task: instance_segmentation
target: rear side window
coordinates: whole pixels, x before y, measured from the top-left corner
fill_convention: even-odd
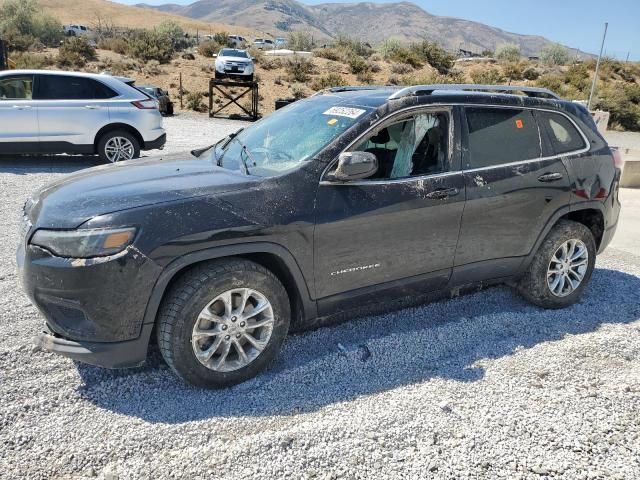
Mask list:
[[[106,85],[91,79],[87,78],[57,75],[41,75],[38,88],[39,92],[38,99],[47,100],[88,100],[114,98],[117,94]]]
[[[12,76],[8,77],[0,78],[0,100],[32,100],[33,76]]]
[[[583,149],[586,145],[582,136],[571,121],[563,115],[555,113],[542,111],[537,113],[541,124],[546,131],[550,139],[554,152],[558,155],[577,151]]]
[[[469,153],[468,168],[480,168],[520,161],[536,159],[542,157],[541,142],[538,127],[531,110],[519,109],[487,108],[473,108],[465,108],[468,130],[468,143]]]

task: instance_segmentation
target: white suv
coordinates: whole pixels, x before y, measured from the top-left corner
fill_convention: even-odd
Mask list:
[[[141,150],[161,149],[167,140],[162,124],[162,118],[156,101],[138,90],[109,75],[29,70],[0,72],[0,154],[66,153],[98,154],[104,161],[113,162],[137,158]]]
[[[254,65],[253,60],[247,50],[228,48],[224,48],[215,56],[215,78],[220,79],[229,77],[230,78],[253,81],[254,77]]]

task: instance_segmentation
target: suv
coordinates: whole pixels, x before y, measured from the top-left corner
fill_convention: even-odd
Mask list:
[[[108,75],[32,70],[14,70],[0,73],[0,153],[7,154],[67,153],[98,154],[103,161],[112,162],[137,158],[142,150],[158,149],[164,146],[166,138],[156,100],[115,78]]]
[[[24,206],[24,233],[17,258],[25,291],[46,318],[46,330],[35,340],[42,348],[85,362],[113,368],[137,366],[144,363],[152,331],[167,364],[186,381],[206,387],[229,386],[254,376],[274,359],[288,331],[320,325],[361,311],[362,307],[401,299],[405,305],[476,284],[509,283],[528,300],[544,308],[565,308],[579,300],[591,278],[596,256],[611,242],[618,221],[620,164],[583,106],[559,99],[547,90],[519,87],[429,85],[404,88],[335,88],[286,107],[188,158],[177,156],[136,163],[129,162],[73,174],[35,193]]]
[[[253,81],[254,77],[254,64],[252,58],[247,50],[228,48],[224,48],[216,55],[214,55],[215,61],[215,79],[232,78]]]

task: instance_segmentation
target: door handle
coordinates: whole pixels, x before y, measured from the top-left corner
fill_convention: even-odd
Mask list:
[[[32,108],[32,106],[26,105],[13,105],[13,108],[19,110],[28,110]]]
[[[96,110],[101,108],[100,106],[94,105],[86,105],[85,108],[91,110]]]
[[[427,193],[426,197],[430,199],[445,199],[451,196],[458,195],[459,191],[457,188],[449,188],[445,189],[440,189]]]
[[[561,173],[546,173],[537,178],[541,182],[552,182],[560,180],[564,177]]]

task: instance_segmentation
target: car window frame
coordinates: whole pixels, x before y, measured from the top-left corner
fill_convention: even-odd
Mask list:
[[[396,111],[382,118],[359,135],[351,142],[334,158],[328,164],[323,171],[320,180],[320,185],[383,185],[412,182],[428,179],[452,175],[460,173],[459,165],[454,165],[455,135],[457,125],[460,121],[460,114],[453,104],[431,104],[414,106]],[[329,175],[336,167],[341,153],[353,151],[365,138],[375,135],[381,130],[403,119],[415,116],[422,113],[434,113],[444,113],[448,115],[448,133],[447,170],[443,172],[424,175],[411,176],[399,178],[350,180],[344,181],[328,180]]]
[[[590,151],[591,147],[588,138],[582,129],[569,115],[564,112],[550,108],[525,106],[502,105],[486,104],[463,103],[459,104],[462,108],[460,113],[461,117],[461,129],[463,149],[461,168],[462,172],[473,172],[518,165],[548,160],[569,156],[580,155]],[[521,160],[482,167],[468,168],[465,166],[470,165],[469,158],[470,153],[469,148],[469,135],[466,114],[466,108],[482,108],[528,110],[532,112],[540,133],[542,140],[542,155],[538,158]],[[566,117],[577,130],[583,139],[585,146],[583,149],[572,152],[561,154],[555,154],[546,130],[541,124],[537,112],[548,112],[558,114]]]
[[[27,73],[23,74],[19,74],[15,74],[3,75],[0,80],[4,80],[8,79],[17,78],[31,77],[32,81],[32,98],[8,98],[4,99],[0,98],[0,102],[31,102],[36,100],[35,95],[37,88],[36,82],[37,82],[37,74],[29,74]]]
[[[590,143],[582,130],[568,115],[564,115],[560,112],[549,110],[539,110],[535,112],[536,114],[536,119],[543,134],[547,140],[550,156],[555,157],[573,156],[584,152],[586,147],[588,150]],[[583,143],[583,147],[573,150],[561,153],[556,152],[553,132],[549,131],[550,128],[543,120],[541,113],[545,113],[551,116],[556,115],[562,116],[568,119],[570,124],[575,128],[581,138]]]

